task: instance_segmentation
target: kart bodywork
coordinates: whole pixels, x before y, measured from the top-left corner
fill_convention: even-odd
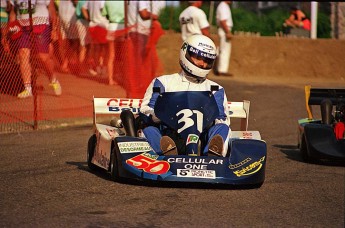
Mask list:
[[[324,160],[345,161],[345,138],[337,139],[334,130],[336,124],[344,120],[343,114],[340,110],[345,101],[345,89],[335,89],[315,88],[311,88],[311,86],[305,86],[306,109],[307,107],[308,118],[298,119],[298,144],[302,157],[305,162],[310,162]],[[320,106],[321,110],[321,119],[314,119],[313,117],[312,106],[316,105]],[[334,112],[332,112],[334,106],[336,107]]]
[[[123,178],[171,182],[221,183],[221,184],[259,186],[264,182],[267,153],[266,143],[262,140],[259,131],[248,131],[249,108],[250,101],[236,102],[228,102],[230,118],[241,118],[241,129],[237,131],[232,130],[232,136],[228,156],[224,157],[210,156],[189,156],[182,153],[177,155],[160,155],[153,151],[146,139],[138,136],[136,122],[142,100],[126,98],[93,98],[94,108],[94,133],[90,138],[88,143],[87,160],[90,169],[101,168],[109,172],[114,179]],[[192,112],[204,117],[202,122],[194,125],[194,132],[186,133],[189,137],[189,143],[198,143],[200,127],[209,125],[215,119],[211,119],[215,101],[211,92],[198,92],[194,94],[186,92],[178,93],[162,93],[156,103],[155,112],[160,119],[171,127],[179,127],[181,117],[177,111],[191,111],[183,106],[186,101],[190,102],[186,107],[193,105]],[[98,116],[110,114],[114,116],[120,115],[120,119],[113,119],[110,125],[98,123]],[[166,116],[161,113],[168,113]],[[201,102],[192,102],[196,100]]]

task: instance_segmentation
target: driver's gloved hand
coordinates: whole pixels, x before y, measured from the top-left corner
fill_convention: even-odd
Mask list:
[[[162,121],[153,113],[151,116],[153,122],[155,123],[159,123]]]

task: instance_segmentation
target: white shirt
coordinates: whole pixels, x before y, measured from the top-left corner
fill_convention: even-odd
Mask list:
[[[150,18],[149,20],[142,20],[142,19],[139,14],[139,11],[141,11],[145,9],[150,12],[150,1],[129,1],[128,4],[127,19],[128,17],[128,26],[138,25],[131,29],[132,32],[136,32],[147,35],[150,33],[151,22]]]
[[[216,11],[216,15],[217,25],[221,28],[220,21],[226,20],[226,25],[230,28],[234,27],[233,26],[233,23],[232,16],[229,4],[226,3],[222,1],[218,6]]]
[[[102,15],[102,8],[104,7],[105,1],[103,0],[99,0],[95,1],[91,0],[87,0],[83,6],[83,8],[87,9],[89,13],[90,21],[89,27],[93,27],[98,26],[105,28],[108,28],[109,22],[106,17]]]
[[[59,2],[59,6],[58,11],[60,19],[66,22],[70,22],[74,16],[75,18],[76,16],[76,9],[72,2],[73,1],[67,1],[63,0]]]
[[[50,0],[31,0],[31,7],[32,11],[33,25],[40,25],[45,24],[49,25],[49,16],[48,5],[50,4]],[[30,25],[29,16],[29,1],[27,0],[12,0],[11,2],[16,8],[16,15],[19,22],[22,26],[28,26]]]
[[[179,19],[181,27],[181,31],[182,39],[184,40],[190,36],[194,34],[202,34],[201,29],[203,29],[209,27],[209,23],[208,23],[206,15],[203,10],[200,9],[194,6],[190,6],[180,13]]]
[[[216,83],[208,79],[207,79],[202,83],[199,84],[190,82],[183,76],[185,74],[182,72],[179,74],[177,73],[169,75],[164,75],[156,78],[152,81],[147,89],[145,94],[141,105],[140,112],[148,116],[154,114],[154,106],[156,102],[158,96],[153,95],[153,87],[160,87],[162,92],[170,92],[193,91],[210,91],[212,85],[219,86],[219,90],[213,92],[219,109],[220,114],[215,123],[223,123],[230,124],[230,120],[227,114],[228,112],[227,98],[223,87]]]
[[[156,15],[160,15],[162,9],[166,7],[166,1],[153,0],[151,5],[151,2],[150,4],[149,11]]]

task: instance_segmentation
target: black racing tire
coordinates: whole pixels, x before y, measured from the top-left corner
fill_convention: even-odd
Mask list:
[[[98,167],[91,162],[91,161],[94,155],[96,145],[97,141],[96,135],[94,133],[89,139],[88,143],[87,154],[87,162],[89,169],[94,170],[98,169],[96,168]]]
[[[307,144],[305,137],[305,136],[303,133],[301,137],[300,152],[302,156],[303,161],[308,163],[312,160],[309,155]]]
[[[119,180],[119,166],[118,157],[116,152],[115,147],[112,150],[110,160],[110,171],[111,179],[115,181]]]

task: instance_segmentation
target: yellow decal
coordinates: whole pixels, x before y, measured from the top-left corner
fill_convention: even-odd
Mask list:
[[[256,161],[247,166],[246,167],[239,170],[233,171],[234,174],[239,177],[243,176],[247,176],[253,174],[257,172],[262,168],[264,160],[265,160],[265,156],[258,161]]]

